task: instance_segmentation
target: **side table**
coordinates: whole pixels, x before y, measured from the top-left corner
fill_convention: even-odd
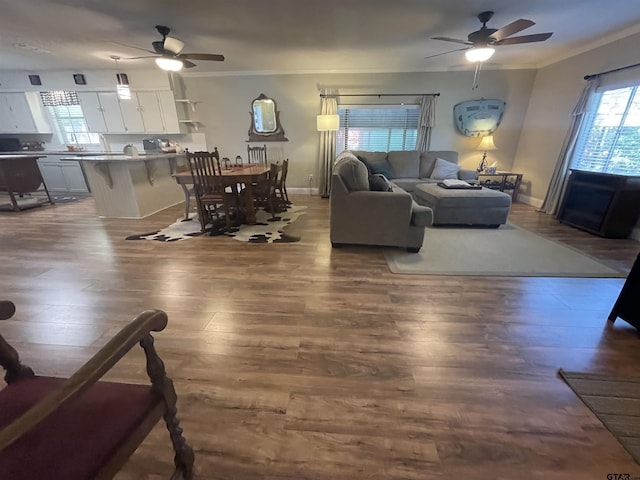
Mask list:
[[[487,188],[498,190],[504,192],[510,193],[512,198],[512,202],[516,201],[523,174],[519,173],[498,171],[494,173],[487,173],[481,172],[477,174],[479,184]],[[483,177],[488,177],[484,180],[480,179]]]

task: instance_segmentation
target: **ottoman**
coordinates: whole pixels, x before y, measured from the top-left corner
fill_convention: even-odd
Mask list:
[[[446,189],[434,184],[418,184],[413,191],[414,200],[419,204],[430,207],[433,211],[433,225],[482,225],[496,227],[506,222],[511,204],[511,198],[509,194],[488,188],[474,189]]]

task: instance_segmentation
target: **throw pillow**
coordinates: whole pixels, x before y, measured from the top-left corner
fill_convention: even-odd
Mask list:
[[[367,168],[369,175],[373,175],[372,166],[367,159],[362,156],[358,155],[356,155],[356,156]]]
[[[455,163],[449,162],[438,157],[436,160],[435,166],[430,178],[438,180],[451,179],[458,179],[458,172],[460,171],[461,167]]]
[[[380,174],[369,175],[369,180],[370,190],[373,191],[389,192],[393,191],[389,182],[384,175]]]
[[[386,160],[383,162],[370,163],[371,169],[372,174],[380,174],[384,175],[388,179],[393,179],[394,177],[391,167]]]

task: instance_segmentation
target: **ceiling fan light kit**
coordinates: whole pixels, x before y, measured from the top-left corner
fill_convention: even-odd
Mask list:
[[[491,47],[475,47],[465,51],[465,56],[469,62],[483,62],[489,60],[495,52],[495,49]]]
[[[177,59],[164,57],[159,57],[155,59],[156,64],[162,69],[168,71],[180,71],[183,67],[183,62]]]

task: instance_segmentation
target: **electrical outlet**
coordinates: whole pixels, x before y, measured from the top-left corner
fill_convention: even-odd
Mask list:
[[[313,182],[313,174],[309,174],[309,175],[308,179],[309,183]]]

